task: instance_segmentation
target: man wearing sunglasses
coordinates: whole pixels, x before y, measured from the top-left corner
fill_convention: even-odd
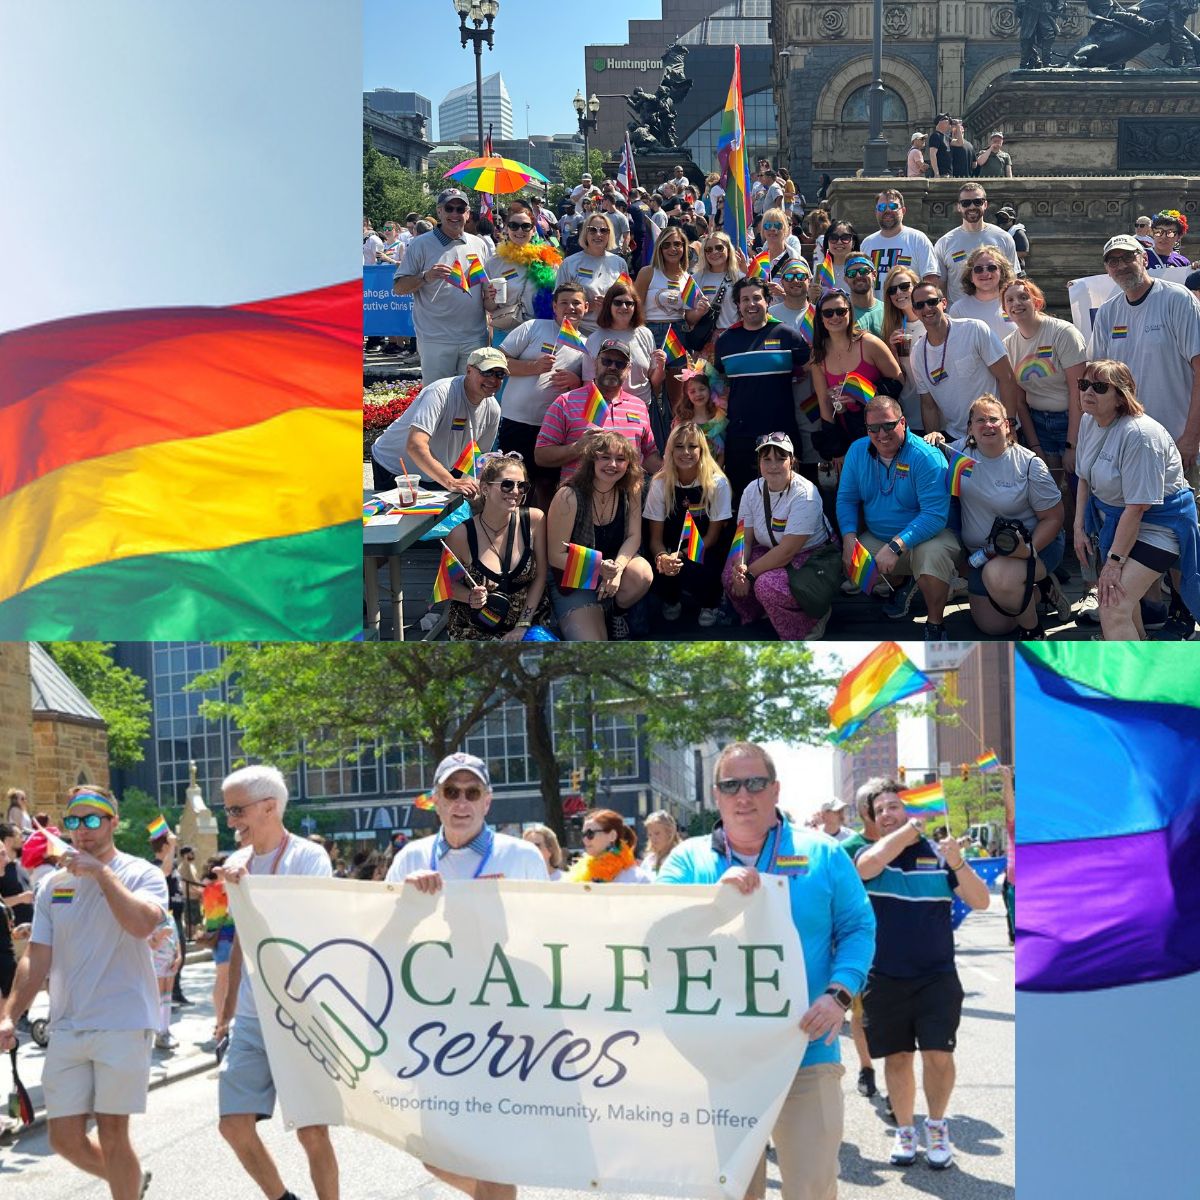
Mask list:
[[[906,265],[923,278],[933,282],[941,282],[932,243],[922,231],[905,226],[903,222],[906,210],[902,193],[896,189],[888,188],[878,194],[875,207],[878,231],[862,239],[860,250],[871,259],[876,271],[876,297],[882,299],[880,288],[888,273],[897,265]]]
[[[689,839],[673,851],[657,875],[657,882],[673,884],[729,884],[745,895],[762,886],[762,875],[780,875],[787,880],[792,918],[800,935],[808,983],[808,1007],[797,1017],[810,1042],[772,1133],[785,1195],[810,1200],[825,1200],[836,1193],[843,1120],[842,1069],[838,1039],[854,996],[861,991],[874,954],[875,922],[867,895],[850,859],[832,839],[787,820],[778,807],[780,786],[772,759],[763,746],[736,741],[722,750],[714,766],[712,795],[720,817],[713,834]],[[746,1196],[759,1200],[765,1195],[765,1158],[761,1161]]]
[[[877,281],[871,259],[860,253],[855,253],[847,258],[844,267],[844,275],[849,292],[852,308],[852,320],[859,328],[878,336],[882,336],[884,305],[874,297]]]
[[[51,1148],[79,1169],[105,1180],[114,1200],[137,1200],[148,1182],[129,1139],[129,1116],[145,1111],[153,1035],[158,1026],[158,987],[147,939],[167,913],[166,881],[156,865],[117,851],[113,839],[118,816],[117,800],[107,790],[90,787],[73,788],[62,822],[74,842],[58,869],[38,890],[30,942],[6,1005],[0,1012],[0,1053],[15,1048],[14,1019],[25,1012],[49,975],[51,1037],[42,1077]],[[88,1133],[88,1123],[95,1118],[96,1137]]]
[[[960,188],[957,204],[962,219],[960,225],[944,234],[934,245],[934,253],[942,287],[951,305],[964,296],[961,281],[962,270],[971,252],[982,245],[994,246],[1012,263],[1014,273],[1020,273],[1021,267],[1013,237],[998,226],[984,222],[984,218],[988,204],[986,193],[982,185],[969,181]]]
[[[482,287],[472,286],[465,291],[450,275],[456,262],[465,273],[472,255],[483,265],[490,253],[485,240],[465,230],[469,212],[466,194],[453,186],[440,192],[437,198],[438,227],[411,239],[393,279],[393,293],[413,296],[413,320],[424,384],[463,373],[470,352],[489,341]]]
[[[243,949],[236,934],[229,963],[229,980],[224,1004],[217,1016],[215,1036],[219,1043],[233,1028],[219,1074],[219,1129],[246,1171],[267,1197],[298,1200],[283,1184],[273,1158],[257,1132],[258,1121],[268,1119],[274,1111],[276,1094],[250,979],[243,969]],[[289,834],[283,822],[289,791],[281,771],[269,765],[252,765],[230,773],[221,784],[225,817],[230,828],[240,836],[240,848],[229,857],[221,874],[227,887],[236,887],[246,875],[283,875],[332,878],[332,865],[324,846]],[[305,1151],[317,1200],[338,1200],[338,1164],[326,1125],[297,1128],[296,1137]]]
[[[509,375],[508,358],[498,349],[485,346],[469,354],[465,374],[436,381],[424,387],[407,410],[391,424],[372,447],[373,480],[377,491],[395,487],[395,476],[415,472],[429,486],[474,497],[478,491],[476,476],[453,467],[471,441],[481,452],[492,448],[499,428],[501,407],[495,396]]]

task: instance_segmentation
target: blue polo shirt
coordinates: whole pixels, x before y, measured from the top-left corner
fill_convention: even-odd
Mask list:
[[[799,334],[769,315],[763,328],[752,331],[737,323],[720,335],[716,343],[714,365],[728,380],[727,412],[729,421],[728,436],[756,436],[775,431],[791,432],[796,426],[796,418],[792,387],[793,379],[800,375],[809,357],[808,344]]]
[[[853,865],[838,843],[822,834],[800,828],[782,819],[773,858],[781,861],[776,865],[765,861],[774,844],[775,834],[769,834],[758,864],[760,872],[784,875],[788,878],[792,919],[799,934],[806,970],[811,1004],[835,978],[856,994],[862,989],[875,949],[875,920],[867,894]],[[729,856],[720,824],[711,836],[688,839],[672,852],[656,878],[659,883],[715,884],[732,866],[745,864]],[[832,1045],[810,1041],[801,1066],[841,1062],[837,1038]],[[788,859],[807,859],[806,864],[788,863]]]

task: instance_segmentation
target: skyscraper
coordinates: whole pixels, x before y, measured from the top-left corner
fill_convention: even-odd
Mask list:
[[[450,91],[438,107],[438,141],[443,142],[458,141],[474,148],[477,140],[477,125],[475,85],[471,83]],[[501,76],[498,72],[482,79],[483,132],[491,125],[494,140],[511,139],[514,135],[512,103]]]

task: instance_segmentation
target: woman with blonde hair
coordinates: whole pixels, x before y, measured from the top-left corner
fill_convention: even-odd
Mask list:
[[[567,283],[573,283],[583,289],[588,302],[588,312],[579,320],[579,329],[587,336],[597,328],[596,320],[604,297],[611,285],[627,272],[627,263],[616,251],[616,239],[613,225],[604,212],[590,212],[582,224],[579,236],[580,250],[564,259],[558,268],[554,287]]]
[[[582,825],[584,854],[573,866],[567,876],[568,882],[609,883],[650,883],[652,877],[636,863],[637,838],[634,830],[627,825],[619,813],[609,809],[594,809],[584,815]]]
[[[711,359],[713,344],[716,338],[739,319],[736,305],[733,300],[733,284],[745,274],[745,260],[740,251],[735,249],[728,235],[720,231],[713,231],[703,238],[701,245],[701,263],[694,277],[710,306],[718,309],[712,335],[700,354]]]
[[[791,218],[782,208],[772,208],[763,213],[761,226],[764,240],[764,248],[770,258],[766,278],[771,283],[773,295],[780,298],[783,294],[782,287],[776,281],[789,262],[803,257],[803,247],[791,233]]]
[[[674,848],[683,843],[684,839],[673,816],[664,810],[659,810],[649,814],[644,820],[647,843],[647,849],[641,863],[642,869],[656,876]]]
[[[900,401],[908,428],[919,436],[924,429],[920,403],[920,392],[914,375],[911,354],[912,345],[923,327],[912,308],[912,293],[922,279],[910,266],[896,265],[888,273],[881,288],[884,311],[882,339],[891,349],[904,373],[904,378]]]
[[[722,593],[720,548],[723,531],[732,514],[731,487],[712,455],[705,435],[698,425],[689,421],[673,427],[663,457],[663,466],[650,482],[646,498],[644,516],[648,526],[648,545],[655,572],[655,589],[662,601],[664,620],[675,621],[681,617],[684,598],[699,607],[698,625],[708,628],[717,622]],[[698,562],[691,560],[682,541],[683,522],[689,513],[700,538],[701,556]]]
[[[971,318],[983,321],[1002,342],[1014,328],[1001,303],[1002,294],[1015,278],[1012,264],[995,246],[983,245],[975,248],[968,257],[961,271],[961,286],[965,294],[949,307],[949,316],[956,318]]]
[[[1185,477],[1178,448],[1166,429],[1146,414],[1137,397],[1133,376],[1127,365],[1108,359],[1087,362],[1078,386],[1082,413],[1075,461],[1079,484],[1073,542],[1081,564],[1092,563],[1099,568],[1097,591],[1103,640],[1145,640],[1139,602],[1168,570],[1179,571],[1178,593],[1193,617],[1200,616],[1200,541],[1195,500]]]
[[[525,830],[522,837],[536,847],[543,856],[550,881],[560,881],[563,877],[563,853],[557,836],[551,828],[543,824],[536,824]]]

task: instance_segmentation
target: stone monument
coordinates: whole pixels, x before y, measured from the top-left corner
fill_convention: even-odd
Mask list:
[[[678,141],[676,107],[690,91],[694,82],[685,75],[685,60],[689,50],[676,39],[662,54],[664,71],[659,84],[652,93],[639,87],[625,97],[631,118],[627,127],[640,184],[651,189],[670,177],[676,164],[682,165],[689,179],[699,187],[703,186],[704,173],[688,156],[686,150]]]
[[[195,850],[197,862],[202,864],[218,852],[218,828],[216,818],[205,803],[202,791],[198,784],[196,764],[194,760],[189,763],[190,781],[185,793],[185,801],[178,826],[177,835],[181,845],[191,845]]]

